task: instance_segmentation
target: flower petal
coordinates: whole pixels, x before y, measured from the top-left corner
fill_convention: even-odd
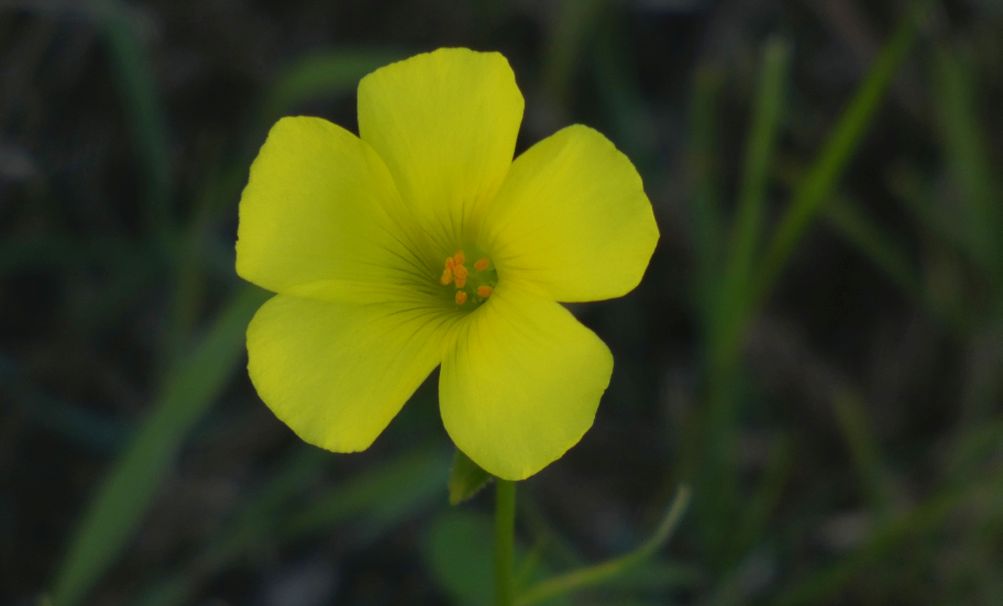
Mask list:
[[[259,395],[272,411],[304,441],[335,452],[350,452],[366,449],[383,430],[421,383],[441,360],[448,331],[439,314],[427,310],[402,308],[388,305],[337,303],[277,295],[264,304],[251,321],[247,333],[250,377]]]
[[[612,356],[603,342],[559,304],[500,286],[488,301],[459,325],[453,347],[444,359],[440,377],[440,408],[445,428],[458,448],[485,470],[503,479],[518,480],[530,476],[561,456],[580,439],[593,422],[600,398],[608,384],[613,364]]]
[[[358,113],[360,136],[378,151],[393,175],[404,201],[414,209],[415,215],[447,250],[455,245],[461,225],[477,206],[492,198],[503,180],[512,160],[524,103],[508,61],[499,53],[483,53],[461,48],[447,48],[415,56],[379,69],[363,78],[358,88]]]
[[[368,298],[384,298],[387,286],[416,283],[410,276],[421,273],[425,282],[430,274],[403,241],[405,233],[390,216],[402,206],[393,180],[379,156],[364,142],[344,129],[317,117],[282,118],[274,125],[251,168],[249,181],[241,197],[236,266],[239,276],[274,292],[324,298],[363,297],[365,292],[379,291]]]
[[[634,288],[642,278],[659,236],[651,205],[644,191],[640,177],[628,158],[600,133],[583,125],[572,125],[539,142],[517,158],[497,196],[485,212],[483,230],[483,247],[493,255],[501,279],[518,281],[560,301],[592,301],[622,296]]]

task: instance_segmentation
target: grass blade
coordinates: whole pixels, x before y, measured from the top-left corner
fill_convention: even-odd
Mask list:
[[[602,583],[617,576],[641,563],[650,557],[667,543],[685,512],[690,500],[690,489],[683,485],[678,491],[669,509],[653,535],[639,547],[624,555],[543,581],[531,587],[517,597],[516,604],[524,606],[541,602],[575,591]]]
[[[846,389],[836,389],[832,395],[832,403],[837,425],[849,451],[850,459],[868,498],[871,510],[885,518],[892,512],[894,479],[888,471],[879,446],[879,442],[872,429],[872,423],[867,414],[865,405],[858,395]]]
[[[826,204],[823,210],[826,220],[836,233],[857,250],[886,275],[905,294],[919,301],[924,300],[921,281],[913,264],[907,255],[859,209],[847,200],[837,197]]]
[[[722,78],[717,70],[709,66],[697,67],[690,112],[692,127],[690,146],[689,171],[693,176],[692,211],[696,271],[695,288],[697,309],[710,309],[709,302],[713,300],[712,291],[720,264],[722,234],[721,201],[718,159],[717,126],[718,118],[717,106],[722,86]],[[711,315],[707,314],[703,318],[709,324]]]
[[[947,46],[942,45],[935,51],[934,90],[939,93],[939,102],[934,104],[939,116],[947,167],[958,193],[954,211],[960,214],[966,252],[990,275],[999,277],[1003,272],[1003,246],[998,236],[1003,230],[1003,212],[998,197],[999,189],[994,181],[992,166],[989,160],[983,135],[984,131],[978,120],[979,114],[976,99],[980,98],[971,72],[970,63],[966,62]]]
[[[266,296],[260,290],[242,287],[231,299],[201,342],[189,355],[181,359],[161,390],[149,417],[132,440],[129,447],[114,464],[108,476],[90,503],[70,543],[64,560],[54,576],[52,600],[61,606],[78,604],[124,548],[150,505],[162,476],[189,430],[215,400],[243,356],[245,328],[253,313]]]
[[[737,215],[732,227],[731,246],[724,274],[723,291],[717,299],[718,318],[713,325],[719,333],[711,338],[716,364],[727,363],[718,357],[729,358],[734,355],[736,322],[747,300],[751,269],[760,242],[768,174],[778,136],[784,88],[789,69],[790,47],[781,39],[771,39],[764,47],[759,87],[751,125],[747,138],[742,179],[740,187]]]
[[[363,475],[342,486],[336,486],[311,501],[309,505],[286,520],[277,531],[284,537],[290,540],[328,529],[350,516],[367,511],[366,523],[357,528],[363,535],[371,535],[400,519],[408,513],[444,497],[444,491],[450,459],[438,450],[427,449],[420,451],[414,451],[379,468],[378,472]]]
[[[752,301],[745,313],[746,318],[752,315],[769,293],[773,285],[787,263],[794,249],[819,211],[823,203],[830,199],[838,181],[863,138],[889,88],[894,77],[916,39],[925,1],[909,14],[880,53],[863,82],[839,120],[815,161],[793,194],[793,200],[769,244],[752,292]]]
[[[965,503],[977,497],[985,491],[997,490],[1003,481],[1003,473],[997,472],[979,482],[968,483],[959,489],[951,488],[944,489],[906,513],[896,517],[879,527],[863,547],[851,554],[793,584],[772,603],[776,606],[791,606],[803,604],[822,604],[834,602],[842,589],[859,574],[876,566],[884,558],[894,554],[899,555],[899,548],[908,540],[924,536],[943,527],[945,520]]]
[[[122,103],[129,120],[138,154],[141,160],[146,183],[147,227],[150,233],[158,237],[161,244],[166,245],[173,219],[170,207],[171,167],[165,114],[161,105],[150,59],[137,34],[137,27],[127,7],[116,0],[104,0],[95,4],[100,27],[112,61]]]
[[[362,539],[369,538],[429,504],[440,494],[448,460],[437,450],[412,451],[385,462],[377,463],[356,476],[347,478],[308,500],[305,508],[291,511],[290,502],[323,471],[334,455],[311,446],[297,449],[269,480],[208,543],[203,553],[144,592],[136,606],[178,606],[192,602],[200,587],[215,574],[248,554],[266,547],[274,550],[308,535],[322,535],[353,519],[358,519],[357,527],[362,529]]]
[[[387,50],[339,49],[318,52],[300,59],[285,68],[279,75],[261,106],[260,115],[254,125],[268,125],[306,101],[334,97],[352,92],[356,89],[358,82],[363,76],[381,66],[402,58],[404,53]]]
[[[550,38],[550,43],[545,56],[541,79],[558,111],[567,111],[569,95],[580,59],[587,54],[584,51],[607,4],[607,0],[563,0],[560,4],[556,17],[552,22],[555,26]]]

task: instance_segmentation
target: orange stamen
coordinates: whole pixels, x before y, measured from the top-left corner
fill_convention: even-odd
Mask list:
[[[458,250],[453,256],[454,261],[456,265],[462,265],[465,261],[465,256],[463,250]]]
[[[465,286],[467,279],[469,275],[469,272],[465,266],[461,264],[456,264],[453,269],[453,273],[455,277],[455,281],[457,288],[462,288]]]
[[[477,296],[483,299],[488,298],[492,294],[493,290],[492,286],[486,285],[480,285],[476,290]]]
[[[486,258],[481,258],[474,263],[475,270],[480,271],[485,271],[489,266],[490,261]]]
[[[454,300],[457,305],[461,305],[465,304],[468,299],[468,295],[466,291],[459,290],[455,294]]]
[[[444,269],[442,274],[440,278],[440,282],[442,285],[446,285],[450,284],[453,280],[453,272],[451,268],[447,265]]]

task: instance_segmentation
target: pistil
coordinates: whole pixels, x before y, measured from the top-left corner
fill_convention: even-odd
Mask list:
[[[455,304],[462,307],[469,302],[478,305],[491,296],[497,281],[497,275],[488,257],[484,256],[479,257],[472,265],[472,270],[466,266],[466,255],[463,250],[458,250],[452,255],[445,258],[442,273],[439,281],[442,286],[454,286],[453,300]]]

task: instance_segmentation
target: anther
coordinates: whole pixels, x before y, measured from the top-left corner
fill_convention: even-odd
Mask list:
[[[453,267],[453,273],[455,277],[455,281],[457,288],[464,288],[468,277],[469,273],[466,267],[462,264],[458,264]]]
[[[444,270],[440,278],[440,282],[442,285],[446,285],[450,284],[453,280],[453,272],[451,268],[447,265]]]
[[[453,256],[454,263],[457,265],[462,265],[465,261],[465,255],[462,250],[458,250]]]
[[[486,299],[492,294],[493,290],[492,286],[486,285],[480,285],[476,290],[476,295],[482,299]]]
[[[468,298],[468,295],[466,291],[459,290],[455,294],[454,300],[457,305],[461,305],[465,304]]]
[[[478,271],[485,271],[489,266],[490,261],[486,258],[481,258],[474,263],[474,269]]]

